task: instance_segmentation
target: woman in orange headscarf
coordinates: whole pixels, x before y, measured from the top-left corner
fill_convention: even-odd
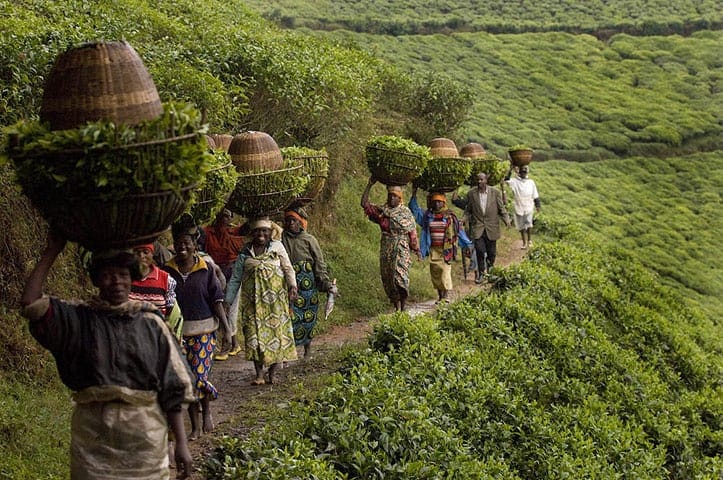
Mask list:
[[[369,202],[369,193],[376,180],[372,175],[361,198],[361,205],[370,220],[379,224],[382,233],[380,243],[380,273],[385,292],[395,307],[397,311],[404,311],[409,287],[409,270],[411,263],[411,252],[419,253],[419,246],[416,229],[415,219],[411,212],[403,203],[403,196],[401,187],[395,186],[387,186],[387,201],[385,205],[374,205]]]

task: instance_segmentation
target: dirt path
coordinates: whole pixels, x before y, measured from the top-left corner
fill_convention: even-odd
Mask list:
[[[289,389],[294,385],[312,376],[331,372],[335,366],[325,363],[328,354],[350,344],[358,344],[365,341],[373,329],[374,319],[358,319],[350,325],[332,327],[324,333],[314,338],[312,358],[289,363],[286,368],[280,370],[278,385],[251,386],[251,381],[255,376],[252,362],[244,360],[243,353],[226,361],[214,363],[211,380],[220,392],[219,398],[211,404],[216,430],[211,434],[207,434],[189,444],[194,458],[194,465],[197,469],[212,452],[215,439],[223,435],[242,436],[257,427],[246,422],[239,422],[238,416],[250,402],[261,401],[276,405],[288,402],[294,394]],[[526,251],[520,249],[521,240],[508,238],[498,241],[497,266],[502,267],[521,261]],[[457,300],[484,287],[475,284],[473,280],[474,274],[469,274],[467,279],[455,278],[455,290],[451,299]],[[433,311],[435,307],[434,299],[409,305],[408,311],[412,316]],[[189,478],[193,480],[205,479],[200,473],[196,472]],[[506,237],[513,236],[511,230]],[[299,348],[300,355],[303,349]]]

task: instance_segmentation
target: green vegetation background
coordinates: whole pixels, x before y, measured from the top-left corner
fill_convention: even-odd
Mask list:
[[[0,124],[4,126],[38,114],[44,77],[57,53],[84,40],[125,38],[140,52],[164,99],[189,100],[207,109],[212,131],[234,133],[249,128],[267,131],[283,146],[296,144],[328,149],[333,163],[323,201],[314,209],[310,231],[318,235],[342,291],[335,316],[339,322],[388,310],[377,274],[378,228],[363,218],[357,201],[367,174],[362,153],[364,141],[373,133],[400,134],[424,143],[437,136],[479,141],[501,157],[510,144],[528,143],[536,148],[538,161],[531,170],[543,194],[544,218],[564,217],[602,235],[595,241],[620,245],[657,274],[654,281],[678,291],[681,310],[702,311],[706,341],[699,340],[714,378],[720,378],[721,257],[715,254],[720,231],[721,139],[721,30],[698,31],[689,36],[636,37],[611,33],[609,40],[560,33],[504,35],[481,33],[399,37],[278,30],[240,2],[225,1],[121,2],[0,0]],[[67,478],[69,394],[58,382],[51,358],[31,340],[15,306],[21,284],[42,245],[46,228],[14,185],[7,166],[0,176],[0,220],[5,258],[0,267],[0,342],[6,365],[0,395],[0,478]],[[636,25],[680,24],[697,30],[720,21],[707,2],[677,3],[677,12],[647,3]],[[72,248],[55,269],[48,290],[65,297],[84,297],[91,291]],[[500,10],[499,23],[516,27],[505,32],[555,29],[542,19],[522,27],[523,10]],[[412,275],[412,300],[432,297],[425,265],[416,263]],[[707,407],[718,426],[710,447],[720,453],[720,404]],[[562,18],[559,24],[587,26],[576,14]],[[626,32],[626,24],[613,18],[609,23]],[[375,188],[373,200],[382,202],[382,187]],[[607,2],[620,11],[627,11],[624,2]]]

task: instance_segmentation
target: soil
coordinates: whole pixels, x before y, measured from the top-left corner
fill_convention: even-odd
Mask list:
[[[189,443],[194,462],[194,468],[198,469],[212,452],[216,440],[224,435],[243,437],[253,430],[262,426],[250,424],[248,419],[239,419],[248,404],[261,401],[268,405],[284,405],[292,399],[299,399],[299,393],[292,388],[306,379],[312,385],[311,378],[333,372],[339,365],[327,360],[332,353],[348,345],[360,344],[366,341],[373,328],[376,318],[361,318],[348,325],[331,327],[313,340],[311,357],[303,359],[303,349],[298,347],[300,361],[290,362],[278,372],[276,384],[256,386],[250,385],[255,376],[252,362],[245,360],[243,353],[224,361],[214,363],[211,380],[220,392],[218,399],[210,404],[216,428],[213,432]],[[521,250],[521,239],[510,239],[512,232],[498,242],[496,266],[503,267],[522,260],[527,250]],[[455,279],[455,289],[450,300],[455,301],[486,286],[474,284],[474,273],[469,273],[467,278]],[[407,311],[413,316],[433,311],[436,307],[435,299],[408,305]],[[194,472],[189,478],[193,480],[201,480],[205,478],[200,472]]]

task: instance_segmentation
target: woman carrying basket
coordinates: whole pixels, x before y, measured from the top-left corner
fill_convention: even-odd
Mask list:
[[[375,177],[371,176],[361,198],[361,205],[369,219],[379,225],[381,230],[380,249],[380,273],[385,292],[397,311],[404,311],[409,288],[409,270],[411,263],[411,251],[420,256],[419,244],[417,235],[415,218],[409,208],[403,205],[403,198],[401,186],[387,186],[387,201],[385,205],[375,205],[369,202],[369,195],[371,188],[376,182]]]

